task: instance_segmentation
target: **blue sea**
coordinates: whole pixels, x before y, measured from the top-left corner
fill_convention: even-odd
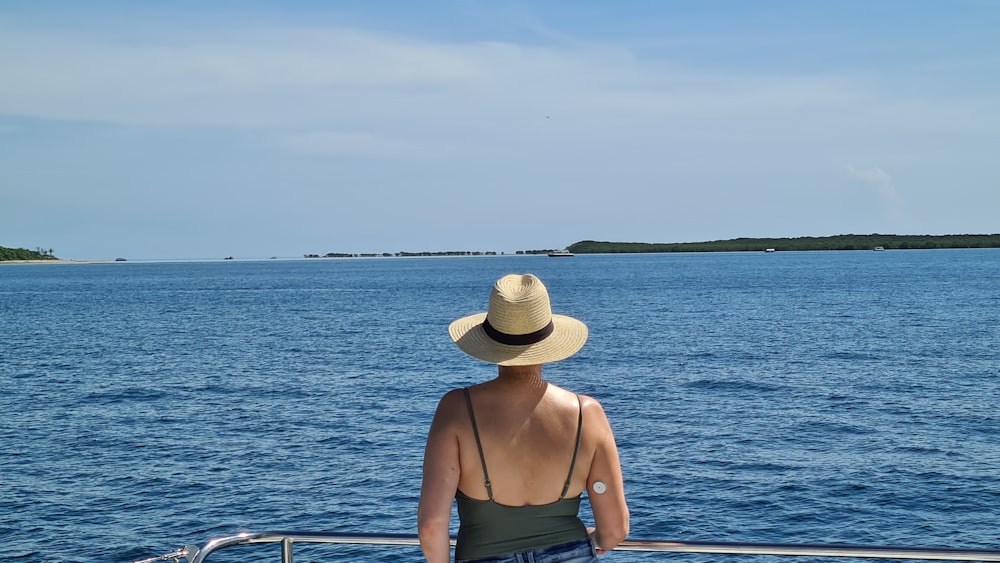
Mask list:
[[[447,338],[448,322],[485,308],[491,283],[507,272],[534,272],[548,285],[555,312],[575,316],[590,325],[591,339],[578,356],[544,368],[550,381],[601,400],[616,431],[632,516],[631,539],[897,545],[999,549],[1000,532],[1000,249],[616,255],[329,259],[0,265],[0,561],[131,561],[239,531],[287,530],[414,533],[424,437],[438,399],[445,391],[493,377],[496,369],[463,355]],[[296,561],[420,561],[418,548],[323,547],[296,551]],[[763,561],[763,557],[617,553],[606,560]],[[278,561],[274,545],[219,552],[217,561]]]

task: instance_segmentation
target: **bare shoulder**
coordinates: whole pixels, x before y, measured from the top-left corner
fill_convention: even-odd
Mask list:
[[[569,405],[572,404],[574,410],[576,409],[577,397],[579,397],[580,404],[584,410],[585,416],[597,416],[604,417],[604,411],[602,406],[598,400],[590,396],[577,393],[550,383],[549,386],[558,396],[560,403]]]
[[[599,416],[605,419],[606,415],[603,406],[598,400],[590,396],[584,395],[580,395],[581,403],[586,415]]]
[[[585,424],[585,428],[589,428],[590,431],[602,436],[607,436],[612,433],[609,421],[603,406],[598,400],[592,397],[580,394]]]
[[[454,389],[445,393],[439,401],[435,415],[435,424],[442,425],[449,425],[454,424],[461,419],[463,422],[467,411],[463,389]]]
[[[439,402],[439,408],[444,407],[451,407],[459,403],[464,404],[464,390],[461,388],[457,388],[449,391],[443,395]]]
[[[557,405],[560,411],[567,417],[572,413],[574,418],[582,406],[586,416],[588,397],[565,388],[549,383],[547,393],[549,400],[553,401],[553,405]]]

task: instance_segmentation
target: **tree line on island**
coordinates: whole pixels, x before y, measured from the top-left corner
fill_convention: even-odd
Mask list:
[[[52,249],[37,248],[34,250],[30,250],[22,248],[9,248],[0,246],[0,261],[46,260],[58,260]]]
[[[566,247],[570,252],[578,254],[613,253],[719,252],[762,251],[811,251],[834,250],[891,250],[965,248],[1000,248],[1000,234],[924,235],[871,234],[867,235],[841,235],[821,237],[772,238],[741,238],[703,242],[677,243],[656,243],[581,241]]]

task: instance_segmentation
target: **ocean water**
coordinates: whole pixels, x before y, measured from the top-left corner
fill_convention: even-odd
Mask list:
[[[448,340],[447,324],[456,317],[484,310],[492,281],[509,272],[536,272],[549,288],[555,311],[581,318],[592,328],[589,343],[578,356],[545,368],[548,380],[601,400],[617,433],[632,518],[632,539],[1000,548],[1000,250],[624,255],[584,255],[564,260],[533,256],[13,265],[0,268],[0,561],[132,561],[245,529],[414,533],[424,436],[438,398],[447,390],[493,377],[496,369],[465,356]],[[326,547],[296,550],[296,561],[420,561],[417,548]],[[760,557],[616,553],[607,560],[766,561]],[[275,547],[223,550],[212,561],[277,561]]]

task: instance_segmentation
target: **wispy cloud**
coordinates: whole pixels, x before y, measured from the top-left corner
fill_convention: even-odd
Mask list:
[[[70,35],[48,36],[5,31],[0,36],[0,51],[22,53],[17,57],[0,57],[0,71],[6,85],[0,92],[0,112],[46,118],[94,120],[138,124],[252,127],[342,126],[345,120],[397,120],[402,115],[430,119],[453,116],[465,119],[500,119],[491,125],[503,128],[504,120],[531,111],[572,113],[577,119],[726,119],[818,111],[860,103],[867,89],[850,76],[810,74],[754,74],[699,70],[664,61],[643,60],[624,47],[562,40],[550,45],[532,46],[490,41],[447,42],[339,28],[314,29],[266,29],[198,35],[179,34],[150,43],[122,44],[109,39]]]
[[[866,185],[873,191],[881,202],[894,227],[898,227],[905,218],[905,212],[903,199],[894,184],[892,177],[880,167],[858,168],[852,165],[847,165],[846,169],[849,177]]]
[[[499,41],[434,39],[339,27],[278,28],[262,23],[241,30],[177,31],[157,34],[147,41],[124,41],[111,36],[69,31],[54,35],[4,29],[0,36],[0,52],[19,53],[18,57],[0,57],[0,114],[113,123],[126,126],[252,130],[284,148],[313,154],[432,160],[469,154],[531,159],[542,152],[560,158],[622,162],[645,158],[654,152],[702,167],[724,158],[727,166],[770,159],[781,153],[784,160],[802,162],[807,146],[875,137],[880,123],[905,123],[931,130],[983,127],[976,104],[935,103],[938,112],[926,112],[929,103],[907,105],[890,98],[876,77],[833,72],[756,72],[703,68],[665,57],[644,57],[625,45],[575,40],[565,35],[548,43],[521,44]],[[838,161],[854,157],[844,152]]]

